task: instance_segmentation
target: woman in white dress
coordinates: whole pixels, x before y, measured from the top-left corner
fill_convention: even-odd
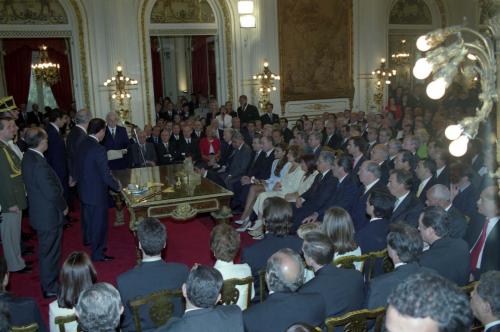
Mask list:
[[[246,201],[244,210],[239,221],[236,221],[237,224],[242,224],[247,221],[250,216],[256,197],[261,193],[265,191],[271,191],[274,187],[276,183],[281,182],[291,165],[287,156],[287,149],[286,144],[280,143],[274,147],[274,153],[275,159],[273,162],[271,169],[271,175],[269,179],[262,181],[256,181],[250,188]]]
[[[61,316],[66,316],[75,314],[74,308],[78,300],[80,293],[89,288],[96,282],[97,278],[95,269],[88,255],[84,252],[72,252],[65,261],[62,266],[59,278],[60,286],[58,297],[56,300],[49,304],[49,324],[51,332],[58,332],[59,328],[55,323],[55,318]],[[77,332],[77,321],[65,324],[65,331],[72,332]]]
[[[322,227],[323,232],[330,237],[334,245],[335,250],[334,261],[338,258],[346,256],[361,256],[361,250],[354,240],[354,232],[355,234],[353,223],[350,214],[345,209],[338,207],[332,207],[325,212]],[[362,266],[361,262],[356,262],[355,265],[356,269],[360,271]]]
[[[224,280],[235,278],[240,279],[253,276],[249,264],[235,264],[233,261],[237,254],[240,248],[240,234],[234,230],[234,228],[226,224],[219,224],[211,231],[210,243],[211,249],[217,260],[214,267],[216,269],[221,273]],[[237,305],[244,311],[247,307],[248,286],[244,285],[235,286],[239,292],[239,299],[238,297]],[[255,294],[253,282],[249,290],[251,291],[250,298],[253,298]]]

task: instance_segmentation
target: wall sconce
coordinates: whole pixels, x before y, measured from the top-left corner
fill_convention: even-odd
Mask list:
[[[396,70],[388,68],[385,58],[381,58],[380,63],[380,67],[371,72],[372,77],[376,79],[376,92],[374,95],[374,101],[378,106],[381,111],[382,109],[384,97],[384,85],[391,85],[391,80],[396,74]]]
[[[256,26],[256,18],[254,14],[253,16],[254,10],[254,2],[250,0],[247,0],[243,1],[238,1],[238,13],[240,16],[240,27],[243,28],[255,28]]]
[[[253,76],[253,80],[259,84],[260,99],[259,101],[260,107],[263,111],[270,99],[270,93],[277,90],[276,85],[275,87],[275,82],[280,80],[281,78],[280,76],[272,72],[269,68],[269,64],[266,60],[263,65],[265,70]]]

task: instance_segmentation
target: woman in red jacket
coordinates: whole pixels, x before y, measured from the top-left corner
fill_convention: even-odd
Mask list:
[[[212,127],[207,127],[206,136],[202,138],[199,144],[202,160],[208,164],[208,166],[212,166],[219,161],[220,157],[220,143],[219,139],[215,135],[214,130],[218,130],[210,128]]]

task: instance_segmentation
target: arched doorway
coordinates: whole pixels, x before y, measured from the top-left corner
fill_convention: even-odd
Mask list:
[[[205,40],[208,54],[211,47],[213,48],[214,65],[206,70],[214,72],[206,78],[217,86],[209,90],[214,91],[219,102],[233,99],[233,93],[236,82],[233,77],[233,37],[231,11],[225,0],[144,0],[141,4],[140,17],[142,44],[142,54],[144,61],[144,86],[146,98],[147,122],[152,123],[154,112],[154,83],[153,66],[158,66],[158,58],[153,59],[151,51],[152,45],[152,37],[156,37],[154,43],[160,39],[166,44],[181,44],[184,52],[188,47],[193,48],[193,38],[203,36]],[[188,89],[193,87],[191,78],[191,85],[187,82],[176,82],[176,86],[171,86],[171,91],[176,88],[176,94],[181,95],[185,90],[187,94],[195,91]],[[192,68],[192,63],[186,65],[186,68]],[[184,76],[192,76],[192,72],[188,73]],[[169,92],[163,86],[163,92]],[[158,49],[158,44],[153,44]],[[159,89],[157,84],[157,95]]]

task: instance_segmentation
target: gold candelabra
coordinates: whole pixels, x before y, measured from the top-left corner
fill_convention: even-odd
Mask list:
[[[119,63],[116,69],[116,74],[107,80],[102,84],[106,87],[110,87],[111,95],[111,99],[115,102],[117,107],[116,111],[117,111],[122,121],[128,120],[129,116],[128,102],[130,101],[131,97],[129,91],[138,84],[138,81],[131,78],[123,75],[123,68]]]
[[[33,70],[34,74],[36,80],[48,85],[52,85],[56,83],[60,80],[59,69],[60,71],[60,64],[50,62],[48,55],[47,45],[42,45],[39,47],[40,53],[40,58],[39,62],[31,66]]]
[[[260,96],[259,105],[261,109],[265,108],[270,99],[270,94],[272,91],[276,91],[275,81],[280,81],[280,76],[272,72],[269,68],[269,64],[266,60],[263,65],[264,65],[264,70],[260,73],[253,76],[253,80],[258,82],[260,86],[259,88]]]
[[[406,40],[402,39],[400,43],[400,49],[391,55],[391,58],[396,67],[400,67],[405,65],[409,63],[410,54],[408,50]]]
[[[381,111],[382,107],[384,96],[384,85],[391,85],[391,78],[396,75],[396,70],[389,68],[386,64],[386,59],[381,57],[380,63],[380,67],[374,70],[371,74],[376,80],[376,91],[374,95],[374,101],[378,106]]]

